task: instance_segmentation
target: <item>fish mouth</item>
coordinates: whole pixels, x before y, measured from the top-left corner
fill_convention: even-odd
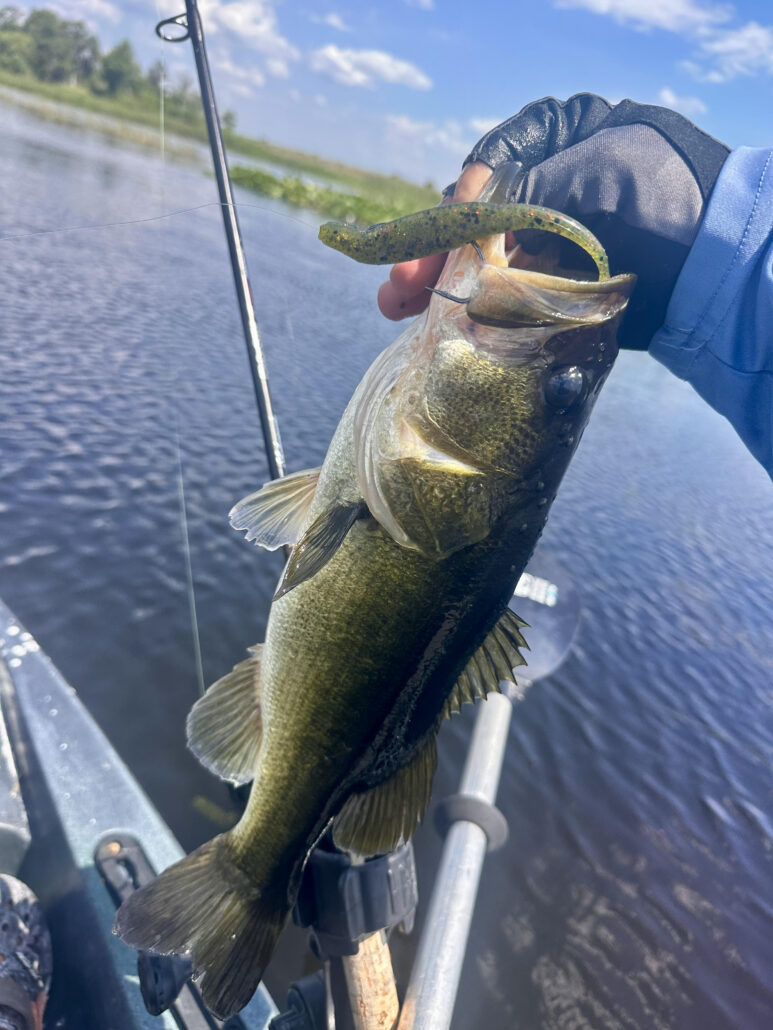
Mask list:
[[[591,281],[574,279],[523,268],[503,267],[485,264],[479,272],[466,301],[466,313],[470,320],[481,325],[510,329],[553,327],[559,329],[598,325],[610,321],[623,311],[636,282],[636,276],[625,274],[602,280]]]
[[[585,279],[560,265],[558,249],[553,239],[537,261],[539,267],[529,267],[536,262],[518,245],[507,253],[505,234],[499,234],[462,247],[451,256],[434,292],[446,301],[455,302],[471,322],[481,326],[507,330],[545,330],[549,333],[564,329],[601,325],[614,319],[624,310],[636,282],[636,275],[625,274],[603,279]]]
[[[554,360],[568,348],[575,357],[593,349],[603,338],[607,361],[612,362],[617,352],[615,330],[636,284],[636,275],[624,274],[601,280],[573,278],[557,267],[551,272],[480,261],[473,247],[462,248],[470,254],[461,255],[446,268],[431,303],[429,317],[436,313],[439,334],[464,339],[475,351],[499,363],[517,365]]]

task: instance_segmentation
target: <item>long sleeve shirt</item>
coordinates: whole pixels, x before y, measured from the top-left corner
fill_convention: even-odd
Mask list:
[[[710,405],[729,420],[751,452],[773,477],[773,148],[741,148],[731,153],[718,177],[698,233],[674,289],[664,323],[650,344],[649,352],[679,377],[689,382]]]

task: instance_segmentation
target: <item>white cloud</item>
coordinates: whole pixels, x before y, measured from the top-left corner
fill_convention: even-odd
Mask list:
[[[658,101],[662,104],[668,107],[681,112],[686,115],[693,116],[707,113],[708,109],[705,103],[697,97],[691,96],[678,96],[673,90],[668,87],[663,87],[658,94]]]
[[[329,12],[323,16],[315,15],[311,15],[311,21],[318,24],[323,24],[342,32],[348,32],[352,31],[351,27],[345,23],[341,15],[336,12]]]
[[[269,74],[284,77],[289,74],[289,63],[300,58],[300,51],[280,33],[275,10],[269,0],[236,0],[226,4],[218,0],[204,0],[201,4],[207,30],[211,32],[226,29],[238,36],[241,42],[267,58],[266,67]]]
[[[415,7],[427,11],[434,10],[435,5],[433,0],[404,0],[407,6]]]
[[[405,115],[388,115],[386,119],[388,128],[388,141],[398,145],[410,142],[412,146],[418,145],[428,148],[440,148],[463,158],[470,150],[474,141],[462,125],[454,120],[446,120],[442,125],[427,121],[417,121]]]
[[[564,9],[585,9],[597,14],[609,16],[621,24],[629,24],[636,30],[662,29],[684,36],[696,44],[695,58],[682,61],[680,66],[698,80],[713,83],[723,83],[742,75],[773,74],[773,27],[750,21],[736,28],[726,26],[737,14],[732,4],[711,2],[707,0],[554,0],[555,6]],[[689,101],[697,98],[682,98]]]
[[[726,4],[703,3],[698,0],[556,0],[556,6],[563,9],[582,8],[597,14],[610,16],[621,24],[631,23],[634,28],[641,29],[658,28],[679,33],[700,33],[729,20],[733,13],[733,8]]]
[[[96,19],[105,19],[114,23],[120,22],[122,16],[120,10],[108,0],[60,0],[45,5],[57,13],[63,18],[84,21],[93,29],[99,28]]]
[[[482,136],[504,120],[500,118],[475,117],[468,120],[467,125],[473,130]]]
[[[343,49],[331,44],[312,52],[310,59],[310,66],[314,71],[327,76],[340,83],[349,86],[372,87],[378,81],[406,86],[415,89],[424,90],[432,88],[432,82],[421,70],[409,62],[382,51]]]
[[[218,72],[223,74],[228,78],[231,91],[239,95],[247,97],[254,95],[254,89],[263,86],[265,82],[265,77],[261,71],[254,67],[245,68],[235,64],[227,53],[213,53],[212,61]]]
[[[696,65],[689,61],[687,67],[697,78],[712,82],[725,82],[742,75],[753,75],[759,73],[773,73],[773,27],[760,25],[756,22],[749,22],[739,28],[720,31],[701,42],[701,50],[708,62],[707,66]]]

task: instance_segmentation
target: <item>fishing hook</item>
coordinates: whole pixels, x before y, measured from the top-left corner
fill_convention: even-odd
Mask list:
[[[447,292],[431,287],[427,286],[426,289],[433,293],[441,296],[446,299],[457,303],[466,304],[471,300],[471,297],[461,298],[455,296]]]
[[[167,18],[161,21],[156,25],[155,30],[156,34],[164,41],[172,43],[176,43],[183,42],[190,39],[190,30],[187,20],[187,11],[181,14]],[[169,35],[163,30],[166,25],[178,27],[177,28],[185,30],[183,35]]]

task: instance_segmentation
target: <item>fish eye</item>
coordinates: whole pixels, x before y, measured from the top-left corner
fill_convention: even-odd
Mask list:
[[[582,369],[576,366],[561,366],[551,370],[544,385],[544,399],[550,405],[558,409],[567,409],[582,397],[585,391],[585,379]]]

